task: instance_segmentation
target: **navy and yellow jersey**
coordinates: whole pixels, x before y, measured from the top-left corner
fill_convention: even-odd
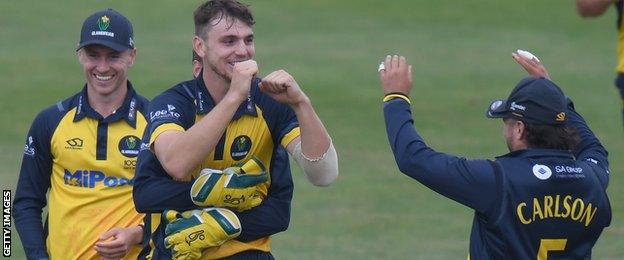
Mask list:
[[[279,103],[260,91],[258,87],[259,80],[252,80],[250,95],[247,100],[240,105],[215,148],[193,172],[194,179],[202,168],[223,169],[256,156],[269,168],[270,179],[261,186],[268,194],[262,204],[250,210],[237,213],[242,225],[242,233],[237,239],[226,242],[224,245],[204,251],[203,256],[208,259],[225,257],[248,250],[270,251],[270,235],[286,230],[290,217],[290,202],[292,198],[293,186],[287,154],[284,147],[299,135],[299,125],[293,110],[287,106]],[[164,246],[164,226],[160,215],[165,209],[185,210],[196,208],[189,195],[192,182],[174,181],[166,172],[154,154],[149,148],[160,134],[165,131],[185,131],[211,111],[215,104],[205,86],[202,77],[180,83],[158,96],[150,103],[148,127],[143,138],[143,148],[140,153],[137,168],[137,177],[134,189],[134,201],[139,212],[152,213],[146,216],[146,226],[150,226],[151,234],[144,235],[146,245],[140,257],[170,258],[171,254]],[[178,151],[182,154],[194,151]]]
[[[136,93],[128,81],[128,93],[121,108],[107,118],[103,118],[88,103],[86,87],[79,93],[40,112],[31,126],[24,149],[24,154],[14,202],[14,219],[28,259],[38,259],[48,256],[53,259],[98,259],[94,246],[100,235],[114,227],[131,227],[142,223],[143,215],[136,212],[131,196],[135,166],[140,146],[140,137],[147,125],[145,113],[149,101]],[[128,254],[127,259],[136,258],[141,248],[136,247]],[[48,203],[48,217],[42,227],[42,210]],[[45,198],[49,190],[49,199]]]
[[[400,98],[384,103],[384,111],[388,137],[397,163],[401,171],[435,191],[475,210],[470,243],[470,258],[478,259],[590,259],[591,249],[604,228],[610,224],[611,216],[610,204],[606,192],[609,177],[608,170],[607,152],[589,129],[581,116],[576,113],[570,103],[568,114],[570,123],[576,127],[582,141],[574,153],[559,150],[531,149],[516,151],[499,157],[495,160],[470,160],[438,152],[428,147],[414,128],[409,104]]]

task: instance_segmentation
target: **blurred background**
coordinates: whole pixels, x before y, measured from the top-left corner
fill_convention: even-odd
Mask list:
[[[624,255],[624,176],[624,134],[620,112],[622,104],[614,86],[617,32],[614,7],[599,19],[585,20],[576,15],[574,0],[535,0],[513,1],[488,0],[454,1],[398,0],[394,1],[352,0],[276,1],[242,1],[250,4],[257,22],[255,27],[256,57],[262,76],[282,67],[291,73],[309,96],[332,136],[340,157],[340,178],[328,188],[313,187],[297,167],[293,166],[295,189],[290,230],[274,236],[272,252],[279,259],[465,259],[468,253],[469,235],[473,211],[439,195],[399,172],[391,155],[382,118],[381,92],[377,71],[378,62],[387,54],[404,54],[413,66],[414,86],[411,95],[415,124],[427,143],[437,150],[472,158],[492,158],[507,152],[500,120],[485,120],[484,111],[491,100],[504,97],[526,73],[511,59],[511,52],[517,49],[529,50],[540,58],[552,77],[575,102],[577,108],[610,153],[611,173],[609,193],[613,210],[613,220],[594,248],[594,259],[622,259]],[[191,79],[191,40],[193,33],[192,13],[201,1],[44,1],[0,1],[0,147],[0,182],[3,189],[15,190],[26,134],[31,123],[39,111],[80,90],[85,80],[75,53],[82,21],[92,12],[109,7],[121,12],[133,22],[138,56],[128,75],[138,92],[151,98],[180,81]],[[13,259],[25,258],[17,232],[13,231]]]

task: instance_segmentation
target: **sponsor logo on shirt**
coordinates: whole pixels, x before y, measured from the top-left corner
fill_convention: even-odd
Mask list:
[[[546,180],[550,178],[552,174],[552,173],[551,169],[547,166],[545,165],[535,164],[532,169],[533,173],[538,179],[542,180]]]
[[[172,105],[168,104],[167,105],[167,109],[164,109],[150,112],[150,121],[154,122],[152,121],[159,119],[164,119],[179,118],[180,114],[176,111],[176,107]]]
[[[81,150],[83,146],[83,140],[80,138],[74,138],[66,140],[66,142],[68,146],[65,146],[65,149],[77,150]]]
[[[555,177],[560,178],[585,178],[585,174],[583,174],[583,170],[581,167],[558,165],[560,166],[555,166]]]
[[[135,99],[132,99],[129,105],[128,118],[133,121],[136,113],[136,103]]]
[[[244,158],[249,152],[251,148],[252,144],[251,138],[245,135],[241,135],[241,136],[236,137],[233,142],[230,149],[231,153],[231,157],[235,160],[240,160]]]
[[[118,147],[121,154],[127,157],[131,157],[132,158],[137,157],[140,150],[140,145],[141,141],[138,137],[131,135],[130,135],[123,137],[120,141]]]
[[[30,156],[34,156],[35,154],[35,150],[33,146],[32,145],[33,141],[33,137],[31,136],[29,136],[27,142],[24,147],[24,154]]]
[[[106,187],[115,187],[127,185],[133,185],[134,179],[130,179],[122,177],[108,176],[104,173],[100,171],[94,170],[77,170],[73,173],[65,168],[64,171],[64,184],[72,186],[88,188],[94,188],[98,183],[102,183]]]
[[[140,150],[141,151],[145,150],[149,150],[150,148],[149,144],[147,143],[141,143]]]

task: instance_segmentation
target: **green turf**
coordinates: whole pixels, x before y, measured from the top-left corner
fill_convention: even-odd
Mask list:
[[[311,187],[297,168],[293,173],[296,187],[289,231],[274,236],[273,254],[280,259],[466,259],[472,215],[470,210],[438,195],[398,172],[390,153],[383,125],[377,64],[385,54],[400,53],[406,55],[414,68],[414,88],[411,94],[416,125],[429,144],[439,150],[474,158],[495,156],[506,152],[499,121],[484,119],[484,109],[491,99],[505,96],[525,73],[511,60],[510,51],[520,48],[536,53],[549,69],[552,77],[575,101],[577,108],[585,117],[610,153],[612,178],[609,189],[613,211],[613,222],[596,244],[594,259],[621,259],[624,254],[624,176],[624,145],[619,96],[613,86],[616,36],[614,9],[596,20],[583,20],[575,14],[574,0],[535,0],[513,1],[487,0],[457,1],[444,0],[430,1],[420,0],[387,1],[357,0],[273,1],[251,1],[256,19],[256,58],[264,75],[277,68],[284,68],[293,74],[311,98],[332,136],[340,156],[340,177],[330,188]],[[48,1],[0,1],[0,121],[4,122],[0,136],[0,182],[4,189],[15,189],[26,131],[38,111],[75,92],[83,85],[84,77],[74,53],[82,20],[92,11],[110,6],[127,15],[134,24],[138,56],[129,76],[139,92],[150,98],[177,82],[190,77],[190,41],[193,29],[191,15],[198,2],[173,1]],[[16,234],[13,241],[13,256],[18,259],[24,256]]]

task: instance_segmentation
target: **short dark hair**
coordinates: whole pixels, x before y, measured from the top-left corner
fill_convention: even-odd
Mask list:
[[[537,148],[548,149],[565,150],[569,151],[574,150],[580,141],[580,139],[576,130],[573,126],[565,125],[554,125],[534,124],[523,122],[525,126],[524,137],[529,148]]]
[[[248,6],[233,0],[210,0],[199,6],[194,12],[195,35],[205,39],[205,30],[208,26],[216,24],[225,18],[234,18],[243,22],[250,27],[254,25],[255,23],[252,13]],[[213,19],[217,22],[212,23]]]

